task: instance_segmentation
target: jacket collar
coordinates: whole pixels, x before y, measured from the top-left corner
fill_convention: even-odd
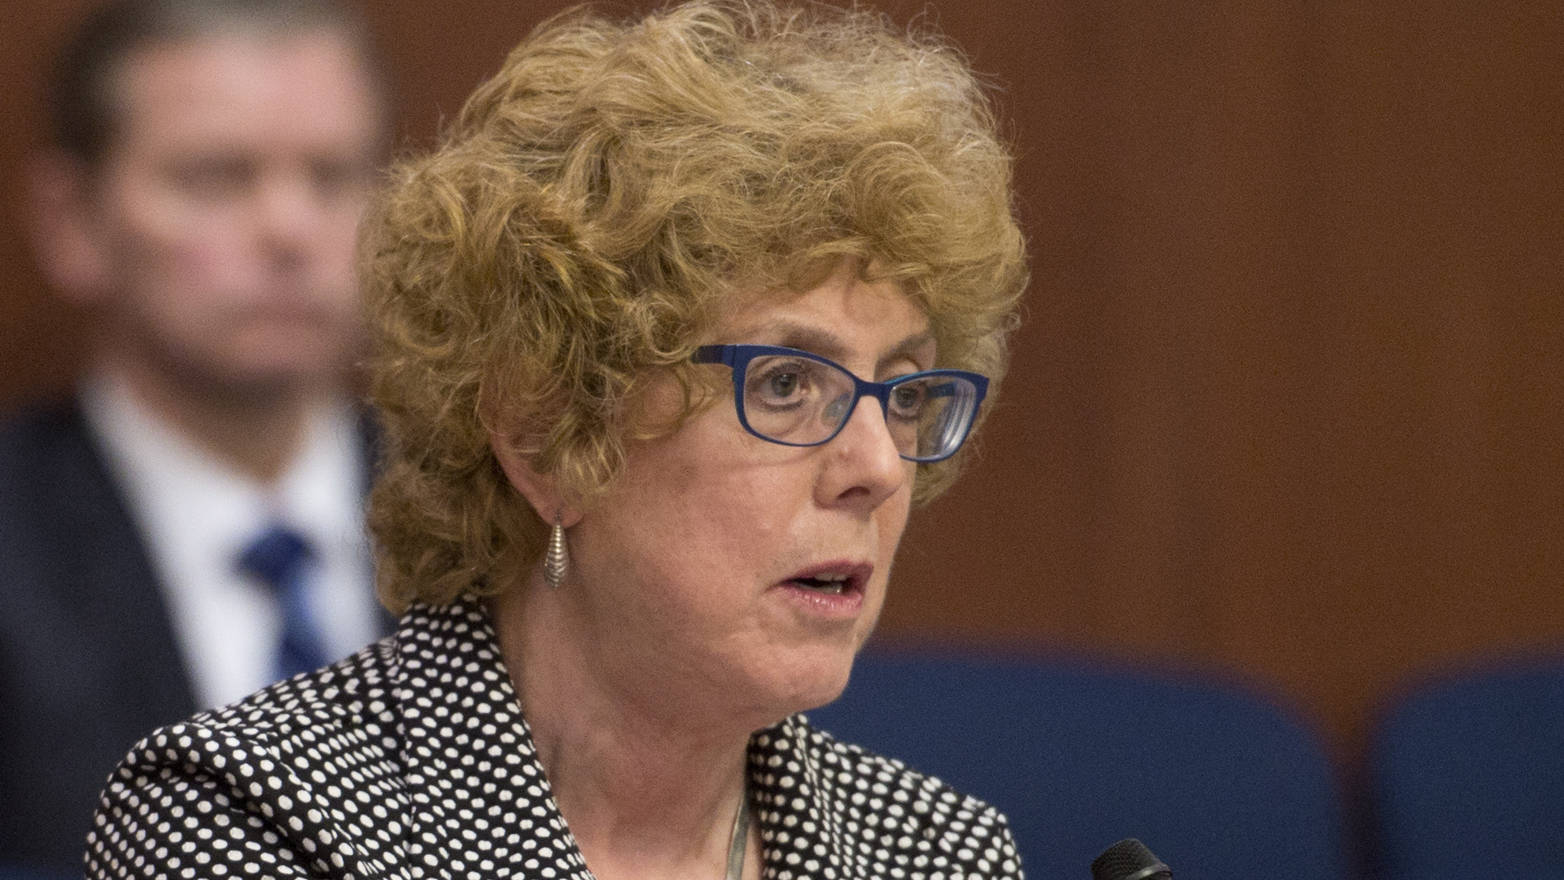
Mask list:
[[[554,801],[483,604],[470,596],[444,606],[415,605],[404,615],[398,630],[392,688],[399,705],[401,760],[407,792],[406,862],[412,876],[538,876],[546,866],[558,877],[590,877]]]

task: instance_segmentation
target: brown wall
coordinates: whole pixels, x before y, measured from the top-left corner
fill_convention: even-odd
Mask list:
[[[894,637],[944,638],[1135,657],[1230,673],[1275,689],[1309,712],[1341,749],[1357,747],[1373,706],[1407,675],[1488,651],[1564,644],[1564,235],[1564,21],[1554,1],[1182,3],[973,0],[935,4],[931,13],[999,83],[1020,151],[1021,206],[1036,274],[1010,380],[966,482],[916,520],[906,541],[883,631]],[[19,158],[36,137],[35,70],[84,0],[11,0],[0,68],[0,171],[7,214],[0,232],[0,404],[67,382],[79,342],[78,321],[44,296],[21,234]],[[372,9],[400,79],[405,137],[422,143],[513,42],[559,2],[377,0]],[[924,6],[900,1],[884,7],[903,18]]]

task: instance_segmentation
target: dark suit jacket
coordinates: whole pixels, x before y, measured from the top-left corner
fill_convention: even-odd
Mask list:
[[[132,743],[154,728],[187,716],[198,708],[149,555],[77,405],[69,404],[30,412],[0,425],[0,648],[0,866],[24,866],[79,875],[85,835],[106,776]]]

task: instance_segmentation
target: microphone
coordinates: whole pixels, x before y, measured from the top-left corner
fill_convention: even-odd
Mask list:
[[[1100,854],[1091,864],[1092,880],[1172,880],[1172,870],[1137,839],[1129,838],[1115,843]]]

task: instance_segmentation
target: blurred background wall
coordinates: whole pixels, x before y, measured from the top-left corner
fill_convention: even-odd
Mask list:
[[[1010,376],[965,482],[913,520],[881,631],[889,639],[988,644],[1006,650],[1085,653],[1213,672],[1272,690],[1315,722],[1344,762],[1357,752],[1376,707],[1408,677],[1480,655],[1564,646],[1564,18],[1554,0],[1210,3],[972,0],[877,3],[901,21],[926,14],[957,40],[995,84],[1019,153],[1020,206],[1036,270]],[[0,76],[0,407],[10,407],[67,385],[77,367],[81,318],[48,297],[25,245],[22,158],[42,138],[37,74],[84,0],[9,0]],[[376,0],[367,9],[394,67],[404,149],[423,145],[528,28],[564,2]]]

